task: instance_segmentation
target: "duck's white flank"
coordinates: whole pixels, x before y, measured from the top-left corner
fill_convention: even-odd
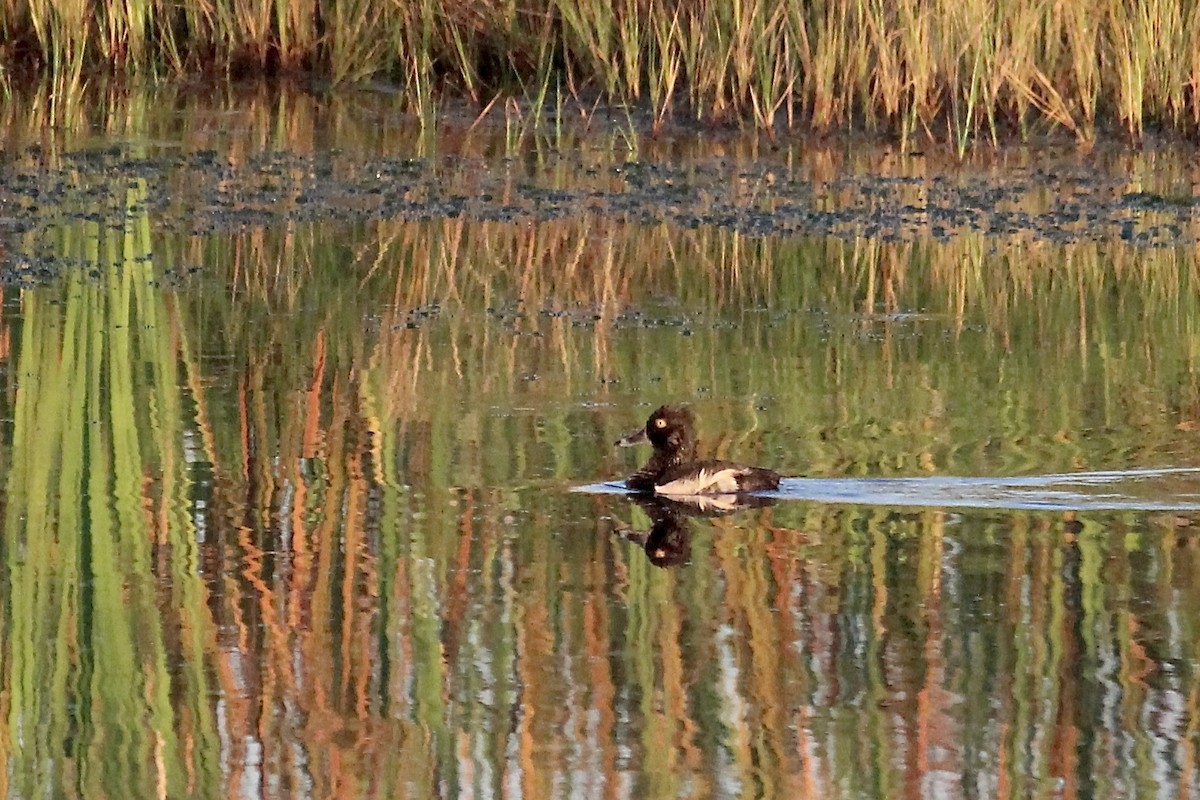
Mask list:
[[[672,496],[681,496],[705,494],[735,493],[739,491],[738,477],[748,473],[748,468],[723,468],[713,471],[702,469],[694,476],[679,479],[654,487],[657,494]]]

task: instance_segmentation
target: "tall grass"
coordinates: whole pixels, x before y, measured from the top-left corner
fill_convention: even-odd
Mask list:
[[[657,129],[683,114],[707,122],[737,122],[772,133],[778,128],[823,131],[859,128],[907,139],[919,133],[965,146],[981,137],[989,140],[1059,129],[1089,141],[1102,129],[1118,130],[1137,140],[1153,125],[1187,135],[1200,129],[1200,6],[1164,0],[1141,2],[946,0],[816,0],[806,3],[644,0],[615,4],[602,0],[535,0],[517,5],[493,0],[469,4],[414,0],[297,4],[276,0],[216,0],[208,4],[179,4],[158,0],[93,4],[80,0],[0,0],[0,62],[9,68],[32,63],[69,88],[97,71],[174,76],[311,72],[344,83],[379,76],[397,81],[416,108],[427,114],[435,97],[458,93],[483,105],[499,94],[556,84],[586,109],[596,102],[638,105]]]

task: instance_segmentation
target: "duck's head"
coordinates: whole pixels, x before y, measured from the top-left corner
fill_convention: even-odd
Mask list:
[[[631,446],[649,441],[657,452],[664,452],[681,459],[690,459],[694,457],[695,446],[694,417],[686,407],[664,405],[651,414],[644,426],[622,438],[616,444],[620,446]]]

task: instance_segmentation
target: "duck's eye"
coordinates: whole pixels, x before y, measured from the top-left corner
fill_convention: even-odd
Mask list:
[[[661,429],[667,427],[667,422],[664,418],[659,418],[654,421],[655,427]]]

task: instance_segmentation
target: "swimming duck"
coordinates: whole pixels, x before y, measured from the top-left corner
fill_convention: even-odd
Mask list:
[[[728,494],[778,489],[781,476],[772,470],[717,460],[696,461],[696,443],[693,414],[685,407],[664,405],[651,414],[644,426],[619,440],[616,445],[629,447],[649,440],[654,450],[647,464],[626,480],[626,486],[636,492],[675,496],[710,494]]]

